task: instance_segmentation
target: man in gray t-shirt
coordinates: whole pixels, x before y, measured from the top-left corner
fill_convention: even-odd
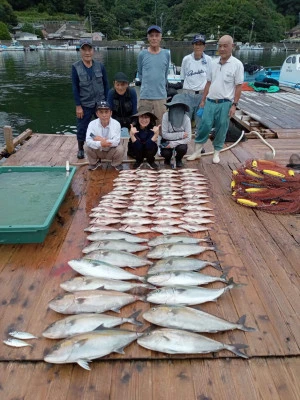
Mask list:
[[[141,84],[139,108],[143,107],[157,116],[158,123],[161,124],[163,114],[166,110],[165,104],[167,99],[167,79],[170,61],[170,55],[169,51],[161,48],[160,45],[162,37],[162,31],[160,27],[156,25],[151,25],[147,31],[147,36],[149,43],[149,47],[139,53],[138,60],[138,73]]]

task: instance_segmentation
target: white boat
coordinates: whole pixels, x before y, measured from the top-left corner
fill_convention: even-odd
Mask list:
[[[25,49],[26,48],[17,41],[13,40],[11,44],[4,49],[2,50],[9,51],[24,51]]]
[[[254,51],[259,50],[264,50],[264,47],[259,43],[255,44],[257,45],[252,44],[252,46],[250,43],[246,42],[246,43],[239,46],[239,50],[244,50],[251,51],[256,50]]]
[[[286,58],[281,68],[279,78],[279,83],[281,86],[285,86],[300,90],[300,54],[292,54]]]
[[[66,43],[65,44],[57,45],[51,45],[48,47],[52,50],[66,50],[64,51],[75,50],[76,52],[76,45],[70,45]]]

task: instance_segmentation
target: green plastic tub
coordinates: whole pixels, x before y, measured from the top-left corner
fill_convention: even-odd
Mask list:
[[[65,167],[24,166],[20,167],[16,166],[11,167],[2,166],[0,169],[0,244],[25,243],[40,243],[44,241],[46,237],[52,222],[64,198],[76,171],[76,167],[71,167],[68,173]]]

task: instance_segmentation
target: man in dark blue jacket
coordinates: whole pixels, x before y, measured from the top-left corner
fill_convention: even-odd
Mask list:
[[[82,59],[76,62],[72,65],[72,87],[76,106],[77,128],[78,154],[77,153],[77,159],[84,159],[84,150],[83,148],[86,136],[87,127],[92,118],[95,114],[97,104],[107,99],[109,87],[106,70],[101,62],[93,60],[94,51],[91,40],[84,39],[80,41],[80,51]]]

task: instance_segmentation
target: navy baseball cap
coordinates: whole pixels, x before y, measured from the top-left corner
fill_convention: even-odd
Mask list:
[[[92,40],[90,39],[81,39],[80,42],[80,48],[81,48],[85,45],[87,45],[91,47],[91,48],[93,47],[92,42]]]
[[[147,30],[147,34],[151,32],[152,30],[156,30],[157,32],[162,33],[162,30],[159,26],[155,25],[151,25]]]
[[[196,34],[198,35],[195,35],[192,41],[192,44],[194,44],[198,42],[200,42],[204,44],[206,43],[206,38],[205,36],[201,34]]]
[[[109,103],[105,101],[100,101],[97,105],[96,109],[98,110],[99,109],[111,109]]]

